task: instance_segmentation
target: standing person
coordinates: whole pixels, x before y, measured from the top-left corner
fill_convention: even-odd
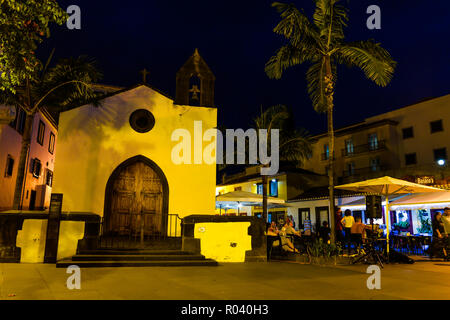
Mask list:
[[[355,218],[356,221],[351,228],[351,239],[352,243],[354,243],[357,250],[357,252],[360,248],[363,242],[363,235],[365,231],[366,226],[362,223],[361,218]]]
[[[441,219],[442,222],[444,227],[444,242],[446,247],[449,248],[450,246],[450,208],[448,207],[447,206],[444,210],[444,213]]]
[[[347,245],[348,253],[349,254],[350,254],[351,246],[351,229],[352,227],[355,223],[355,221],[352,215],[351,216],[351,212],[348,208],[345,212],[345,215],[343,219],[342,217],[341,223],[342,223],[344,227],[345,237],[345,241]]]
[[[343,228],[344,228],[342,222],[341,223],[342,217],[342,212],[340,208],[336,207],[335,208],[335,227],[336,241],[341,242],[343,241],[343,234],[342,236]]]
[[[448,236],[450,233],[450,208],[448,207],[447,206],[444,210],[444,214],[441,219],[442,222],[444,227],[444,233]]]
[[[441,213],[437,212],[434,217],[433,219],[432,226],[433,231],[432,242],[432,246],[430,254],[430,258],[432,258],[435,254],[438,251],[442,250],[445,258],[446,259],[448,258],[445,246],[445,238],[444,225]]]
[[[319,238],[321,238],[324,243],[328,243],[330,239],[330,236],[331,230],[328,225],[328,223],[327,221],[323,221],[323,225],[319,228],[318,232],[319,236]]]

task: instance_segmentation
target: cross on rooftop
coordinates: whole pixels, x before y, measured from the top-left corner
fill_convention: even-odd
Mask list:
[[[142,74],[143,78],[143,83],[147,83],[147,75],[148,75],[151,73],[146,69],[145,68],[139,72]]]

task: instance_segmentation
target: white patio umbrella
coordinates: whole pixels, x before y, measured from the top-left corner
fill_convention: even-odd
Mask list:
[[[227,205],[230,206],[237,206],[239,210],[239,205],[246,206],[256,206],[260,205],[263,201],[263,196],[258,194],[253,193],[244,191],[235,191],[216,196],[216,207],[218,204],[220,208]],[[272,197],[268,197],[268,205],[282,205],[286,202],[282,199]]]
[[[398,194],[420,193],[437,192],[441,192],[444,190],[419,184],[413,183],[403,180],[386,176],[380,178],[367,180],[359,182],[337,186],[335,188],[375,194],[384,196],[386,203],[385,217],[386,223],[386,230],[387,252],[389,255],[389,197]]]
[[[450,207],[450,191],[440,191],[442,192],[428,193],[423,193],[417,194],[407,195],[401,198],[391,201],[391,208],[413,208],[417,209],[422,208],[434,208],[436,209],[446,207]]]

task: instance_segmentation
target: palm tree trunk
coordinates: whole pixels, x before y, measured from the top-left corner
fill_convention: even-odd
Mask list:
[[[335,233],[335,211],[334,182],[334,144],[335,140],[334,136],[333,117],[333,108],[328,107],[328,126],[329,146],[329,150],[330,154],[329,159],[329,167],[328,171],[329,179],[329,206],[330,220],[331,238],[330,236],[331,243],[335,243],[336,236]]]
[[[34,116],[27,114],[22,139],[21,151],[18,166],[17,176],[16,181],[14,194],[13,207],[14,210],[22,210],[22,200],[24,184],[24,181],[27,170],[26,166],[31,142],[31,138],[32,128]]]
[[[327,105],[327,114],[329,145],[329,166],[328,170],[329,182],[329,205],[330,227],[331,231],[330,238],[331,243],[335,243],[336,238],[335,229],[335,211],[334,182],[334,177],[335,175],[334,170],[335,142],[333,119],[333,113],[334,105],[333,101],[334,95],[334,81],[332,73],[331,65],[331,61],[329,56],[325,57],[326,67],[326,77],[325,77]]]

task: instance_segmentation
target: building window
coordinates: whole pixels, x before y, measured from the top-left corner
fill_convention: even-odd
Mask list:
[[[330,155],[329,152],[329,145],[327,144],[325,144],[323,148],[324,148],[324,160],[328,160]]]
[[[431,133],[439,132],[443,131],[443,124],[442,120],[436,120],[438,121],[434,121],[430,122],[430,127]]]
[[[267,195],[274,197],[278,197],[278,181],[275,179],[274,179],[269,182],[269,194]],[[263,193],[263,185],[262,183],[258,183],[257,186],[257,194],[262,195]]]
[[[346,155],[352,155],[354,153],[354,149],[353,140],[351,139],[349,139],[345,141],[345,145]]]
[[[442,148],[438,149],[434,149],[434,159],[435,161],[442,160],[447,160],[447,155],[446,148]]]
[[[9,155],[7,157],[5,172],[5,177],[11,177],[13,174],[14,163],[14,159]]]
[[[276,179],[272,179],[270,182],[270,196],[274,197],[278,197],[278,181]]]
[[[348,176],[353,176],[355,173],[355,166],[354,162],[351,162],[347,164],[347,170]]]
[[[414,134],[413,127],[408,127],[410,128],[404,128],[402,131],[403,135],[403,139],[407,139],[415,137],[414,136]]]
[[[32,168],[32,173],[34,177],[39,178],[41,173],[41,169],[42,167],[41,163],[39,159],[35,158],[33,161]]]
[[[20,107],[16,107],[16,116],[15,120],[10,123],[10,126],[15,129],[15,130],[21,134],[23,134],[25,126],[26,115],[24,111]]]
[[[303,229],[311,230],[311,221],[310,208],[299,208],[298,211],[299,220],[300,224],[299,228],[302,229]],[[305,227],[305,223],[306,221],[306,225]]]
[[[377,158],[374,158],[370,160],[370,167],[371,171],[375,172],[380,170],[380,160],[377,156]]]
[[[263,185],[262,183],[258,183],[257,186],[257,194],[262,195],[263,193]]]
[[[153,128],[155,124],[155,118],[153,114],[149,111],[145,109],[138,109],[132,113],[129,119],[130,124],[133,129],[137,132],[140,133],[144,133],[148,132],[153,129]]]
[[[53,177],[53,172],[51,170],[47,169],[46,172],[47,172],[46,175],[46,185],[50,187],[52,187]]]
[[[368,137],[369,150],[377,150],[378,148],[378,137],[376,133],[372,134],[371,133]]]
[[[417,164],[417,160],[416,153],[411,153],[409,154],[405,154],[405,165],[413,165]]]
[[[49,144],[48,150],[50,154],[53,154],[54,153],[55,141],[55,136],[52,131],[51,133],[50,131]]]
[[[242,187],[236,187],[235,186],[234,191],[242,191]]]
[[[37,135],[37,142],[41,145],[43,145],[44,141],[45,131],[45,126],[44,122],[40,121]]]

